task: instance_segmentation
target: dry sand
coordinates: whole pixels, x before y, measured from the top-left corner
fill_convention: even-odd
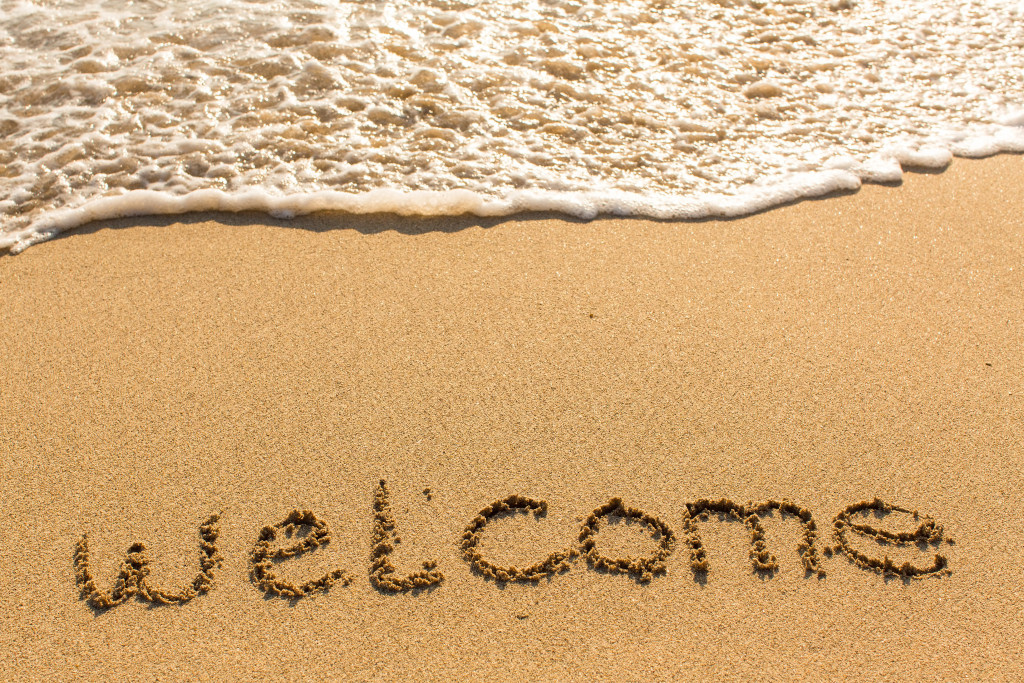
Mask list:
[[[0,260],[0,450],[3,527],[0,561],[0,678],[287,678],[536,680],[817,679],[908,680],[1017,679],[1024,677],[1024,157],[1005,156],[979,162],[957,161],[949,171],[727,222],[568,221],[546,217],[499,222],[325,216],[278,223],[256,216],[204,216],[98,225]],[[797,552],[798,522],[766,514],[763,528],[781,567],[772,577],[752,570],[744,524],[700,522],[711,571],[695,575],[683,531],[686,503],[701,498],[792,499],[814,512],[821,550],[832,542],[831,519],[851,503],[876,496],[935,517],[956,545],[941,544],[950,572],[911,581],[865,571],[840,554],[821,558],[826,577],[805,574]],[[678,537],[664,574],[644,583],[573,560],[569,571],[530,585],[496,582],[471,571],[458,545],[464,529],[483,507],[513,493],[548,502],[547,516],[497,516],[480,535],[478,550],[491,564],[526,566],[575,545],[585,516],[615,496],[663,521]],[[101,613],[80,598],[73,560],[78,539],[86,532],[97,586],[109,589],[132,542],[147,543],[151,586],[178,591],[199,571],[199,525],[222,510],[214,589],[184,605],[154,606],[136,598]],[[301,583],[340,568],[354,579],[295,601],[263,594],[249,576],[259,531],[296,510],[311,509],[332,534],[329,545],[271,566],[282,580]],[[388,480],[390,514],[403,541],[388,558],[402,575],[435,560],[444,582],[415,594],[378,592],[369,580],[375,487]],[[612,524],[597,533],[601,552],[639,557],[658,548],[640,524]],[[936,549],[894,548],[851,533],[861,552],[928,565]],[[915,528],[906,514],[869,522],[898,531]]]

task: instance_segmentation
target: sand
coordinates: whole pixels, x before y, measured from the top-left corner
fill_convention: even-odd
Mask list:
[[[0,260],[0,451],[3,524],[0,560],[0,678],[556,680],[803,679],[893,680],[1018,679],[1024,675],[1024,192],[1024,156],[955,162],[946,173],[909,175],[902,187],[866,187],[856,194],[789,206],[740,220],[679,223],[632,220],[569,221],[544,215],[501,221],[324,215],[280,223],[255,215],[130,220],[93,226]],[[687,504],[705,498],[750,502],[790,499],[813,515],[822,578],[801,564],[799,518],[766,510],[758,523],[778,570],[758,573],[750,563],[750,527],[723,517],[687,521]],[[911,533],[931,517],[940,542],[896,547],[846,528],[848,550],[927,568],[940,553],[948,566],[918,579],[875,573],[836,551],[831,521],[850,505],[878,497],[911,513],[853,512],[840,520]],[[183,604],[157,605],[129,593],[139,575],[129,566],[127,600],[107,610],[90,608],[75,582],[82,534],[88,534],[88,567],[98,590],[110,590],[132,543],[148,590],[185,598],[206,557],[213,587]],[[334,575],[302,598],[274,595],[273,585],[295,587]],[[694,572],[689,542],[699,529],[709,571]],[[216,514],[214,552],[200,554],[200,527]],[[498,571],[513,564],[527,581],[502,581]],[[460,543],[470,528],[473,569]],[[628,525],[611,510],[636,512]]]

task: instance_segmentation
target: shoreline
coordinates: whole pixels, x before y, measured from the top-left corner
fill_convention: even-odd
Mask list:
[[[72,232],[110,223],[149,224],[155,221],[188,222],[190,217],[224,222],[229,215],[242,216],[252,223],[274,225],[289,221],[332,217],[367,223],[402,220],[425,223],[436,221],[451,223],[485,221],[493,225],[508,221],[521,221],[539,217],[569,221],[616,220],[646,220],[658,222],[693,222],[741,219],[807,201],[823,200],[858,192],[863,186],[899,187],[907,175],[945,173],[954,159],[977,161],[995,156],[1022,156],[1021,144],[994,141],[976,154],[955,157],[947,150],[932,153],[904,151],[892,157],[869,159],[854,170],[839,168],[793,173],[764,185],[751,184],[734,194],[703,193],[684,196],[649,195],[625,192],[562,192],[522,190],[497,198],[461,189],[446,191],[402,191],[386,188],[356,194],[326,190],[277,196],[257,190],[230,194],[219,189],[196,190],[183,195],[169,195],[160,191],[135,190],[119,195],[97,197],[76,208],[55,210],[20,230],[0,234],[0,255],[16,255],[27,248]]]
[[[1,495],[8,517],[0,592],[1,676],[15,678],[75,675],[225,679],[286,678],[680,678],[895,679],[1014,678],[1024,674],[1019,573],[1024,557],[1024,374],[1024,155],[1002,155],[979,161],[956,160],[941,174],[907,174],[901,187],[866,185],[854,194],[797,203],[730,220],[400,218],[320,215],[277,221],[251,215],[122,219],[75,230],[0,261],[0,291],[6,323],[0,332]],[[132,543],[145,543],[147,580],[170,595],[198,575],[197,545],[218,512],[217,563],[210,588],[180,605],[153,606],[135,596],[108,610],[91,610],[76,586],[76,543],[88,533],[88,567],[99,591],[110,590]],[[702,579],[693,569],[687,505],[702,500],[793,501],[813,514],[823,578],[808,572],[799,550],[801,518],[762,510],[763,541],[779,565],[768,577],[751,568],[751,527],[725,515],[697,522],[709,568]],[[854,510],[845,519],[912,539],[910,546],[847,529],[848,545],[866,557],[925,567],[941,553],[948,571],[916,579],[859,568],[837,545],[832,518],[876,496],[907,511]],[[523,582],[497,580],[466,560],[466,531],[480,532],[471,547],[496,568],[526,568],[571,547],[566,569]],[[271,561],[293,511],[311,511],[329,533],[329,543]],[[343,570],[329,588],[290,600],[262,590],[253,565],[266,559],[276,579],[294,586]],[[643,558],[670,534],[675,541],[662,566],[592,567],[585,539],[597,537],[600,558]],[[437,570],[444,581],[392,593],[373,582],[377,579]],[[598,513],[614,498],[644,514],[614,524]],[[279,524],[265,554],[254,553],[265,527]],[[492,511],[513,495],[513,511]]]

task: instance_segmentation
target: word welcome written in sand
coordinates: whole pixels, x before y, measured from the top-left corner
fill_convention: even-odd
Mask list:
[[[547,502],[512,494],[485,507],[468,524],[459,543],[462,555],[474,573],[497,582],[536,582],[570,570],[575,559],[583,557],[591,569],[612,574],[626,574],[644,585],[666,571],[666,561],[675,548],[677,538],[670,526],[658,517],[627,506],[617,497],[594,510],[584,521],[578,536],[579,545],[555,552],[530,567],[500,566],[488,560],[479,549],[487,525],[493,520],[518,514],[546,515]],[[924,567],[866,555],[850,544],[849,533],[857,534],[881,545],[926,547],[952,542],[933,518],[877,500],[856,502],[842,510],[833,520],[834,545],[822,549],[826,558],[840,552],[859,568],[907,579],[948,573],[946,557],[936,552],[930,565]],[[152,586],[146,547],[142,542],[131,545],[111,589],[100,590],[91,572],[87,535],[80,538],[73,559],[77,584],[86,603],[100,612],[134,598],[156,604],[182,604],[210,591],[214,584],[214,571],[223,565],[217,547],[219,515],[213,515],[199,528],[200,571],[191,584],[174,593]],[[806,573],[826,576],[816,549],[817,532],[811,511],[788,500],[740,504],[727,499],[714,500],[702,499],[685,505],[683,513],[683,537],[690,550],[690,568],[697,578],[711,569],[698,525],[716,515],[719,520],[742,522],[750,531],[750,561],[755,572],[771,574],[778,570],[778,560],[768,551],[762,519],[766,514],[792,515],[800,520],[803,532],[796,547]],[[250,574],[253,583],[266,594],[298,599],[338,584],[350,585],[355,577],[345,569],[336,569],[299,585],[277,577],[275,565],[330,543],[329,525],[310,511],[293,510],[282,522],[262,528],[251,552]],[[402,576],[390,558],[400,540],[389,501],[390,495],[386,482],[381,479],[374,493],[369,578],[374,588],[387,593],[408,593],[442,585],[444,577],[434,560],[423,561],[421,570]],[[608,557],[598,547],[601,529],[614,518],[643,525],[658,546],[644,557]],[[892,532],[855,521],[855,515],[872,511],[882,516],[894,512],[910,514],[920,524],[910,532]],[[274,544],[303,530],[307,533],[291,545],[274,548]]]

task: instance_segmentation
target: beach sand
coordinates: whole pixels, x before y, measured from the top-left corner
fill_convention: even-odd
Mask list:
[[[806,679],[888,680],[1021,679],[1024,665],[1024,156],[1004,156],[956,162],[942,174],[910,174],[901,187],[869,186],[852,195],[809,201],[732,221],[568,220],[547,216],[501,220],[318,216],[280,222],[254,215],[137,219],[92,226],[0,260],[0,451],[3,530],[0,536],[0,678],[553,680]],[[916,579],[880,575],[856,566],[843,553],[820,557],[826,577],[805,572],[796,549],[800,526],[791,516],[765,515],[763,525],[780,570],[758,574],[748,560],[749,530],[740,522],[699,521],[710,569],[694,573],[684,531],[687,501],[791,499],[813,512],[820,551],[833,544],[832,519],[849,505],[875,497],[933,517],[955,543],[899,548],[849,533],[861,553],[927,566],[938,552],[948,558],[948,572]],[[615,497],[662,520],[677,537],[664,574],[651,578],[592,570],[584,557],[536,584],[502,583],[471,570],[459,546],[464,530],[482,508],[513,493],[547,502],[548,514],[496,517],[480,535],[479,551],[493,564],[525,566],[574,545],[589,513]],[[213,589],[183,605],[155,606],[135,598],[106,611],[90,609],[75,584],[75,544],[87,532],[90,568],[100,589],[109,589],[132,542],[147,544],[151,585],[178,590],[198,574],[199,525],[221,511]],[[264,526],[282,522],[293,509],[310,510],[330,528],[331,543],[274,567],[281,577],[298,584],[340,567],[354,579],[295,601],[263,593],[253,581],[251,553]],[[400,542],[390,559],[403,574],[432,559],[446,579],[432,589],[389,595],[369,580],[375,488],[385,478]],[[644,556],[659,546],[641,523],[603,525],[596,538],[604,555]],[[860,519],[895,530],[914,530],[909,514]]]

